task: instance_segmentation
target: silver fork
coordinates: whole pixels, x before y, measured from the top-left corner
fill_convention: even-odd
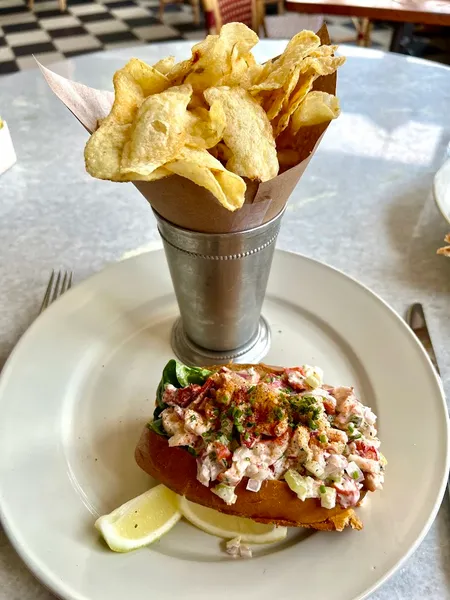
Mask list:
[[[48,306],[69,289],[72,287],[72,271],[58,271],[56,275],[54,269],[51,274],[47,288],[40,309],[39,313],[42,313]]]

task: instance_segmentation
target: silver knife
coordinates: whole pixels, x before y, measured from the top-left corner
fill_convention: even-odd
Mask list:
[[[418,303],[414,303],[409,308],[406,315],[406,321],[423,346],[439,376],[440,372],[426,321],[422,304]]]
[[[431,339],[426,321],[422,304],[418,303],[414,303],[408,310],[406,316],[406,321],[421,343],[428,355],[440,378],[440,373]],[[448,494],[450,495],[450,478],[447,483]]]

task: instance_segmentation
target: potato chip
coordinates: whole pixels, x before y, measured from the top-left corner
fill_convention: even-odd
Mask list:
[[[272,124],[275,138],[288,126],[291,116],[305,98],[312,88],[315,79],[315,75],[303,75],[300,79],[294,92],[290,98],[289,98],[287,107],[282,112],[277,120]]]
[[[221,104],[225,114],[226,122],[223,138],[233,155],[227,163],[227,168],[237,174],[255,180],[266,181],[276,176],[278,172],[278,163],[271,125],[264,110],[247,91],[239,87],[232,87],[225,86],[208,89],[204,92],[205,98],[212,108],[215,103]]]
[[[113,78],[115,97],[111,112],[118,124],[128,124],[132,123],[138,108],[142,103],[145,98],[142,89],[132,77],[123,70],[116,72]]]
[[[130,136],[130,140],[125,146],[122,157],[121,166],[121,173],[131,172],[146,176],[150,175],[155,169],[174,159],[184,145],[186,137],[187,113],[187,107],[193,90],[189,84],[170,88],[164,92],[150,96],[143,102],[138,111]]]
[[[249,89],[252,95],[264,90],[273,90],[278,89],[286,85],[286,81],[292,76],[292,72],[297,70],[299,62],[320,46],[320,38],[311,31],[304,30],[300,32],[291,39],[282,55],[271,64],[271,69],[266,78],[256,85]]]
[[[215,45],[218,35],[209,35],[203,40],[193,46],[191,51],[192,55],[189,59],[175,64],[167,75],[169,80],[172,85],[179,85],[183,83],[185,79],[190,73],[194,67],[201,59]]]
[[[222,138],[226,123],[224,111],[220,105],[216,104],[209,111],[204,108],[197,108],[187,113],[188,119],[186,144],[199,148],[208,149],[216,145]]]
[[[270,121],[272,121],[280,112],[287,103],[291,94],[296,86],[297,85],[300,73],[300,65],[292,70],[285,83],[282,88],[274,91],[270,94],[268,99],[263,104],[265,110]]]
[[[244,24],[239,22],[234,22],[223,25],[220,31],[219,38],[224,41],[227,48],[230,54],[234,47],[237,47],[238,55],[242,56],[247,55],[254,46],[258,43],[259,39],[256,33]]]
[[[141,88],[145,97],[165,90],[169,86],[169,82],[167,78],[153,67],[138,59],[132,58],[125,66],[123,70],[131,76]]]
[[[153,66],[154,69],[162,74],[166,76],[171,71],[174,66],[175,62],[175,58],[174,56],[170,56],[165,58],[164,58],[159,61],[155,64]]]
[[[268,116],[271,121],[275,118],[276,114],[281,114],[273,125],[275,138],[288,126],[291,116],[297,109],[311,89],[316,78],[323,75],[331,75],[345,61],[345,57],[333,57],[329,53],[332,46],[322,46],[312,52],[310,56],[304,58],[297,67],[299,74],[295,89],[291,96],[292,86],[292,81],[289,83],[283,101],[276,96],[272,105],[268,110]],[[281,94],[283,90],[279,90],[274,94]]]
[[[250,52],[242,56],[239,55],[239,48],[237,44],[233,48],[230,58],[231,62],[231,71],[229,75],[223,78],[222,84],[232,86],[237,85],[245,89],[247,89],[254,85],[259,79],[263,70],[263,66],[256,62],[254,57]]]
[[[116,72],[113,79],[115,95],[113,106],[111,112],[119,124],[124,124],[131,123],[135,116],[137,110],[143,101],[148,95],[162,92],[169,87],[169,82],[167,78],[152,67],[137,59],[133,58],[123,68]]]
[[[159,167],[148,175],[144,176],[138,173],[131,172],[127,173],[127,181],[153,181],[161,179],[172,175],[172,172],[164,167]]]
[[[236,82],[236,71],[233,75],[233,65],[242,57],[244,61],[238,68],[239,73],[253,62],[249,55],[251,49],[258,41],[257,34],[242,23],[229,23],[222,27],[219,35],[211,35],[201,42],[193,46],[191,59],[175,65],[168,75],[171,82],[176,83],[184,82],[192,85],[194,92],[201,92],[209,87],[227,84],[229,79]]]
[[[335,88],[331,80],[317,79],[332,74],[346,59],[334,56],[336,46],[321,44],[321,40],[330,41],[322,31],[317,35],[310,31],[302,31],[292,38],[282,55],[261,65],[253,57],[252,48],[258,41],[257,35],[243,23],[230,23],[223,26],[218,35],[211,35],[194,45],[190,59],[176,63],[174,57],[167,57],[150,66],[137,59],[132,59],[114,75],[115,98],[110,114],[98,123],[98,129],[91,137],[85,149],[86,170],[95,177],[120,181],[151,181],[178,174],[209,190],[225,208],[232,211],[241,207],[245,200],[246,184],[242,177],[263,182],[296,165],[309,155],[328,122],[339,115],[338,98],[324,92]]]
[[[318,48],[310,53],[309,56],[312,57],[322,57],[334,55],[339,46],[335,45],[323,45]]]
[[[129,138],[132,126],[131,124],[121,124],[117,122],[112,114],[102,120],[102,124],[90,137],[85,148],[85,164],[87,172],[92,176],[100,179],[116,181],[123,181],[127,177],[120,174],[120,167],[123,148]]]
[[[241,207],[245,200],[246,183],[238,176],[226,170],[221,163],[205,150],[195,149],[187,146],[181,150],[179,155],[175,161],[169,163],[164,167],[172,172],[189,179],[195,183],[209,190],[227,210],[233,211]]]
[[[292,115],[290,128],[295,136],[301,127],[316,125],[332,120],[338,117],[340,113],[339,101],[337,97],[331,94],[324,92],[316,91],[312,91],[308,93],[303,101]]]
[[[332,56],[314,57],[311,56],[306,58],[301,62],[300,69],[301,73],[313,73],[317,76],[324,76],[333,74],[337,69],[340,66],[345,62],[345,57],[336,57]]]

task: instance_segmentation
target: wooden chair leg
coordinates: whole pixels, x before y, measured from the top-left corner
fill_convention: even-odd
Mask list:
[[[278,14],[280,15],[284,14],[285,11],[284,0],[278,0],[277,4],[278,6]]]
[[[162,23],[164,16],[165,3],[164,0],[160,0],[159,5],[159,19]]]
[[[355,43],[359,46],[363,45],[363,34],[362,30],[361,19],[360,19],[356,17],[351,17],[356,33],[356,38]]]
[[[362,30],[363,28],[363,42],[365,47],[370,47],[371,45],[371,40],[372,22],[368,19],[363,19]]]
[[[191,0],[192,9],[193,13],[193,20],[196,25],[200,25],[200,9],[199,0]]]
[[[265,38],[269,38],[265,19],[263,19],[260,26],[261,27]],[[258,34],[260,33],[258,32],[257,32]]]
[[[34,0],[28,0],[28,6],[29,10],[33,10],[34,8]]]
[[[65,12],[67,7],[66,0],[59,0],[60,11],[63,12]]]
[[[267,39],[268,35],[265,19],[265,5],[264,0],[252,0],[252,28],[259,36],[261,28],[263,30],[263,34]]]

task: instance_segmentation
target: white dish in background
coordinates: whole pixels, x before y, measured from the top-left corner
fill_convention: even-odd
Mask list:
[[[433,184],[433,195],[436,203],[441,213],[449,224],[450,222],[450,157],[441,167],[434,177]]]
[[[172,324],[178,312],[163,252],[158,250],[113,265],[68,292],[39,317],[19,343],[5,367],[0,380],[0,514],[8,536],[30,569],[58,596],[72,600],[140,600],[144,598],[200,600],[258,599],[360,600],[382,583],[420,543],[435,517],[445,489],[448,470],[448,435],[447,412],[440,383],[426,354],[408,327],[384,302],[360,284],[336,270],[302,256],[276,251],[263,312],[272,326],[273,344],[266,361],[272,364],[317,364],[324,368],[327,383],[355,385],[363,401],[378,413],[382,450],[389,460],[384,491],[374,494],[359,512],[365,526],[362,532],[324,533],[291,530],[288,540],[274,546],[256,547],[253,560],[233,560],[220,550],[219,541],[182,522],[153,546],[125,555],[113,554],[100,542],[93,527],[94,519],[148,488],[151,480],[134,464],[134,448],[144,424],[152,414],[155,391],[165,362],[172,356],[168,340]]]
[[[7,123],[3,121],[0,127],[0,175],[5,172],[10,168],[16,163],[17,159],[12,140]]]

